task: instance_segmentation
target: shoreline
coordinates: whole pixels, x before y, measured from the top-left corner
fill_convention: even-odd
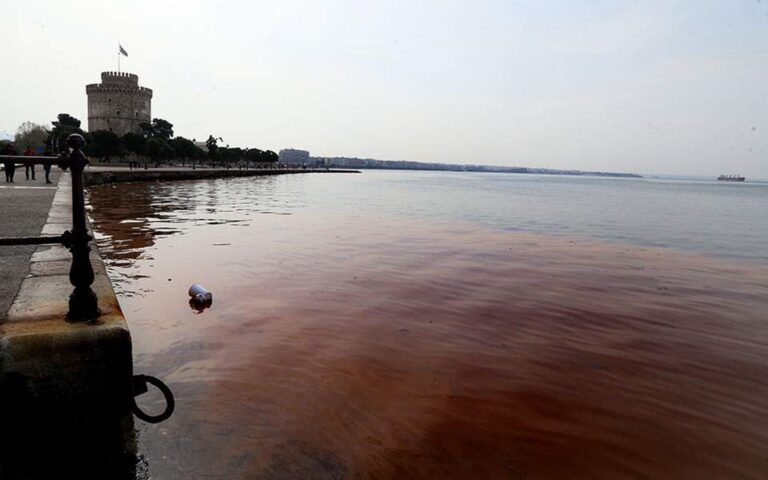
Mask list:
[[[108,184],[153,181],[172,181],[240,177],[314,173],[361,173],[357,170],[345,169],[299,169],[291,168],[269,169],[250,169],[246,170],[228,169],[207,169],[173,168],[137,169],[90,167],[84,173],[84,179],[86,187]]]

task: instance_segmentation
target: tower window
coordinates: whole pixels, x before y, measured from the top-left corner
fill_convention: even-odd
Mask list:
[[[120,111],[119,110],[115,113],[118,115],[120,115]]]

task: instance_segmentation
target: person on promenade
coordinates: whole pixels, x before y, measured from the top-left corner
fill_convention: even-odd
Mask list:
[[[30,180],[30,169],[31,171],[31,178],[34,182],[35,178],[35,165],[32,163],[25,163],[25,172],[26,180]],[[28,146],[23,155],[26,156],[35,156],[35,151]]]
[[[51,184],[50,177],[49,179],[52,165],[49,163],[47,163],[43,165],[44,172],[45,174],[46,184]],[[44,155],[48,156],[52,156],[53,154],[52,150],[50,146],[47,146]]]
[[[4,161],[4,166],[6,183],[14,183],[15,161],[6,159]],[[8,144],[5,149],[3,153],[5,155],[16,155],[17,153],[15,148],[12,144]]]

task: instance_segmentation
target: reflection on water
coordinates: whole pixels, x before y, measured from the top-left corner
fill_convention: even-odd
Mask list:
[[[111,269],[110,273],[118,293],[125,296],[141,295],[144,290],[133,282],[147,276],[135,260],[152,260],[150,249],[158,237],[187,232],[202,225],[234,225],[246,222],[248,217],[243,214],[276,213],[288,214],[292,206],[274,196],[275,181],[273,177],[259,178],[257,187],[250,183],[239,182],[237,194],[221,190],[215,181],[146,184],[132,183],[116,186],[90,189],[89,196],[90,210],[96,204],[100,211],[108,208],[109,216],[97,216],[98,221],[97,238],[101,252]],[[226,246],[230,243],[219,243],[212,246]],[[206,254],[198,251],[197,255]]]
[[[177,396],[177,413],[164,424],[142,427],[140,444],[154,478],[590,478],[763,478],[768,468],[768,331],[765,326],[768,273],[763,265],[753,266],[662,249],[603,243],[593,240],[501,231],[455,222],[429,223],[376,212],[318,208],[301,189],[317,188],[320,176],[123,185],[90,191],[93,223],[134,336],[136,370],[164,378]],[[217,297],[214,306],[198,315],[189,309],[187,289],[194,282],[204,283]]]

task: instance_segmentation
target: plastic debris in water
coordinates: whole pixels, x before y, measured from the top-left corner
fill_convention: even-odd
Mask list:
[[[200,313],[206,309],[211,307],[212,303],[212,293],[203,286],[196,283],[191,286],[188,293],[190,297],[189,304],[192,309]]]

